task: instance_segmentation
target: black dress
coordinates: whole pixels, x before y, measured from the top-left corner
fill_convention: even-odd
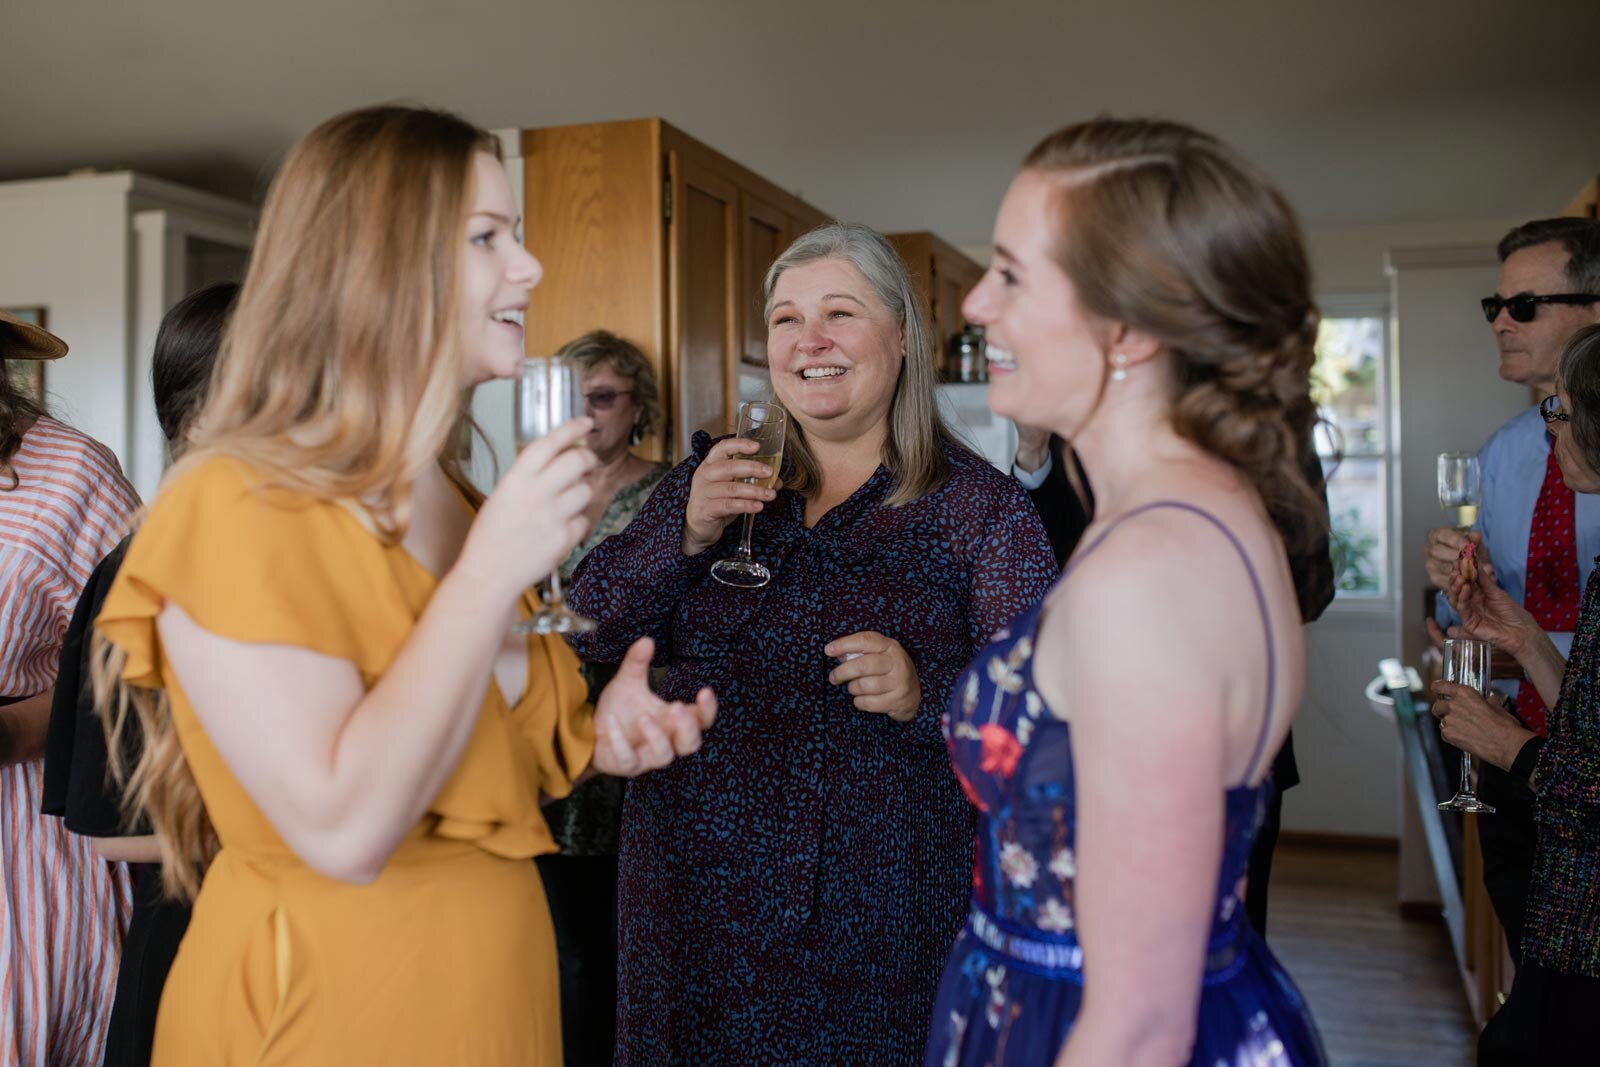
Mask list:
[[[703,684],[718,694],[718,719],[696,754],[629,781],[624,809],[619,890],[621,922],[617,1067],[783,1064],[787,1067],[891,1067],[921,1063],[936,986],[947,952],[965,917],[971,890],[973,817],[952,769],[939,721],[956,677],[994,632],[1044,595],[1056,573],[1044,530],[1018,485],[966,450],[946,447],[951,476],[945,486],[901,507],[885,506],[895,480],[883,465],[854,494],[807,527],[804,497],[787,488],[753,520],[754,556],[774,572],[762,589],[734,589],[708,573],[741,533],[732,523],[719,545],[691,558],[681,553],[683,518],[694,471],[713,443],[701,432],[691,457],[666,476],[627,530],[597,547],[576,571],[569,601],[600,627],[571,641],[588,659],[615,662],[638,635],[654,636],[667,699],[691,699]],[[827,682],[834,663],[822,650],[831,640],[867,629],[895,638],[918,666],[923,704],[910,723],[858,710],[847,690]]]
[[[104,731],[95,712],[90,668],[92,624],[112,584],[127,548],[125,539],[94,569],[81,595],[65,635],[46,745],[42,813],[63,818],[68,831],[89,837],[117,837],[150,831],[124,827],[117,790],[110,780]],[[189,921],[189,906],[162,897],[160,866],[153,864],[133,865],[134,907],[124,943],[103,1063],[107,1067],[144,1067],[149,1064],[160,994]],[[123,750],[128,766],[138,757],[138,741],[132,738]]]

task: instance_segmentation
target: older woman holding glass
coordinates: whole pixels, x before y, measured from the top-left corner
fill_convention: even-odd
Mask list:
[[[563,799],[547,804],[543,811],[560,851],[537,859],[552,914],[559,954],[564,1062],[570,1067],[612,1062],[615,1029],[617,954],[617,856],[625,779],[595,774]],[[581,560],[600,543],[626,528],[671,466],[639,457],[633,451],[658,424],[661,410],[656,376],[649,360],[636,345],[609,332],[597,329],[566,344],[558,354],[573,361],[581,371],[585,413],[594,423],[586,441],[597,462],[584,478],[593,493],[585,512],[590,532],[576,544],[559,571],[567,581]],[[585,662],[582,668],[592,702],[617,671],[613,664]]]
[[[958,672],[990,635],[1045,592],[1056,568],[1042,528],[1020,487],[955,441],[936,410],[932,345],[903,264],[880,234],[854,225],[825,227],[801,237],[770,269],[765,284],[773,392],[789,417],[781,486],[767,489],[754,440],[697,436],[692,454],[666,477],[630,529],[597,548],[576,572],[571,599],[600,629],[573,642],[585,657],[615,660],[635,635],[656,636],[666,695],[715,681],[723,710],[698,759],[632,783],[624,810],[621,862],[621,960],[618,1065],[777,1062],[793,1065],[910,1064],[919,1061],[943,955],[961,926],[970,886],[972,817],[950,766],[938,721]],[[773,574],[761,588],[731,587],[710,572],[732,553],[745,515],[753,515],[753,558]]]
[[[1592,577],[1585,588],[1570,656],[1566,660],[1529,614],[1494,583],[1492,565],[1480,558],[1458,560],[1447,593],[1462,618],[1464,635],[1485,639],[1514,656],[1551,711],[1547,740],[1538,737],[1471,688],[1448,682],[1435,682],[1433,707],[1445,740],[1512,774],[1534,792],[1538,837],[1522,944],[1523,954],[1510,1000],[1483,1034],[1479,1065],[1589,1063],[1600,1044],[1600,584]],[[1600,493],[1600,325],[1577,333],[1562,356],[1556,393],[1542,407],[1564,481],[1578,493]]]

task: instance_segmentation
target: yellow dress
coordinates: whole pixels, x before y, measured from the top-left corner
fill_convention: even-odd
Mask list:
[[[133,542],[97,624],[129,656],[123,677],[134,684],[166,687],[182,748],[223,846],[205,877],[160,1005],[154,1054],[157,1067],[392,1064],[557,1065],[561,1058],[555,945],[546,902],[531,856],[556,850],[540,810],[540,795],[564,796],[593,753],[592,720],[576,658],[560,639],[530,638],[527,693],[511,707],[493,682],[455,773],[373,883],[362,887],[323,877],[298,860],[240,785],[206,735],[162,651],[154,620],[169,599],[214,634],[240,641],[293,645],[354,662],[369,688],[391,663],[436,588],[436,579],[400,546],[386,547],[343,506],[261,486],[252,469],[233,459],[206,460],[162,492]]]

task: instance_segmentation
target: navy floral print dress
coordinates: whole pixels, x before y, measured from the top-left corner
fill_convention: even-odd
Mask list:
[[[1075,782],[1069,725],[1052,714],[1032,683],[1040,609],[1037,604],[1001,631],[961,677],[949,710],[945,728],[957,771],[979,815],[972,911],[949,960],[940,986],[925,1067],[1046,1067],[1054,1062],[1081,1008],[1086,973],[1092,982],[1092,961],[1086,963],[1076,936]],[[1271,784],[1270,777],[1256,785],[1238,785],[1217,799],[1226,806],[1223,854],[1217,881],[1197,891],[1214,893],[1215,907],[1197,1013],[1193,1067],[1317,1067],[1327,1061],[1301,994],[1245,919],[1240,888]],[[1164,502],[1129,511],[1076,554],[1066,573],[1094,551],[1120,522],[1153,507],[1182,507],[1218,526],[1251,565],[1231,532],[1208,513],[1179,502]],[[1264,628],[1267,623],[1265,602],[1256,584]]]
[[[849,498],[807,529],[801,496],[786,490],[755,519],[753,555],[775,572],[771,584],[756,591],[723,586],[708,571],[735,546],[740,523],[731,523],[721,543],[692,558],[680,550],[692,474],[713,442],[701,433],[691,455],[661,482],[631,527],[597,547],[576,572],[569,600],[600,627],[573,644],[586,658],[613,661],[639,636],[655,637],[664,697],[687,700],[705,684],[718,692],[720,712],[699,753],[630,782],[624,809],[621,852],[619,1066],[771,1064],[886,1067],[920,1062],[941,965],[967,910],[974,823],[949,762],[939,721],[959,672],[995,630],[1041,597],[1057,570],[1042,527],[1022,488],[976,456],[950,447],[951,478],[941,489],[900,508],[883,506],[894,480],[883,466]],[[898,640],[918,666],[923,707],[909,724],[858,710],[847,691],[826,681],[835,664],[821,649],[834,639],[867,629]]]

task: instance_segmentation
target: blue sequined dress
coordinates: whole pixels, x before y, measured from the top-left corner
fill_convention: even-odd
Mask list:
[[[944,725],[958,775],[980,814],[971,913],[949,957],[937,996],[924,1067],[1036,1067],[1053,1063],[1081,1008],[1087,966],[1075,934],[1075,783],[1069,725],[1051,714],[1033,685],[1033,654],[1041,606],[1034,606],[1000,631],[959,680]],[[1327,1062],[1303,997],[1267,947],[1245,921],[1240,888],[1270,784],[1227,789],[1224,848],[1218,877],[1191,1065],[1198,1067],[1315,1067]],[[1195,513],[1219,528],[1245,556],[1235,536],[1213,516],[1185,504],[1163,502],[1130,512],[1123,520],[1152,507],[1175,507]],[[1074,566],[1101,544],[1115,524],[1074,558]],[[1264,627],[1267,623],[1265,602],[1252,567]]]

